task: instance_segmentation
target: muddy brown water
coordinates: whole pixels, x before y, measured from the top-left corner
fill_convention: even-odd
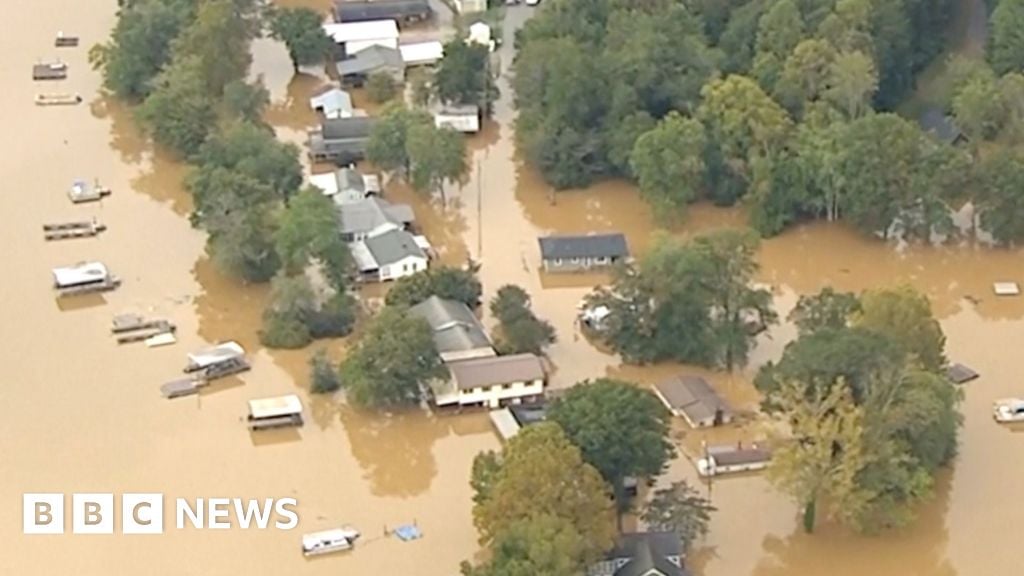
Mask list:
[[[259,348],[257,333],[267,287],[243,286],[218,274],[204,253],[204,237],[186,222],[190,203],[180,184],[188,168],[145,143],[123,105],[97,96],[98,78],[85,64],[86,47],[107,36],[115,4],[54,1],[44,11],[13,4],[1,40],[3,91],[0,101],[9,132],[0,163],[7,185],[0,207],[8,217],[0,232],[7,274],[0,286],[0,356],[7,371],[0,395],[7,416],[0,421],[0,574],[161,574],[174,575],[393,573],[448,576],[477,551],[467,479],[474,454],[500,446],[484,414],[434,417],[418,413],[378,416],[306,394],[308,351],[272,352]],[[813,537],[799,533],[794,506],[758,476],[716,481],[709,492],[717,508],[710,535],[691,559],[698,572],[709,576],[986,575],[1020,571],[1018,489],[1024,436],[994,425],[988,415],[992,399],[1022,393],[1015,346],[1024,334],[1024,298],[995,299],[990,283],[1003,280],[1024,282],[1021,253],[966,246],[895,250],[838,226],[813,223],[763,243],[759,280],[774,289],[781,314],[792,308],[798,295],[829,285],[848,291],[907,282],[928,294],[948,336],[948,356],[983,373],[966,391],[961,454],[911,528],[876,538],[855,536],[826,522]],[[549,276],[539,273],[538,234],[622,230],[636,255],[648,249],[658,228],[633,187],[615,182],[555,195],[514,157],[508,87],[492,124],[470,141],[472,177],[449,190],[448,206],[394,184],[386,194],[414,205],[421,226],[447,262],[482,261],[481,276],[488,297],[504,283],[518,283],[532,293],[536,312],[556,325],[560,341],[550,350],[555,388],[604,375],[650,384],[687,366],[627,367],[582,339],[572,328],[577,303],[603,276]],[[173,497],[296,497],[301,523],[295,531],[169,531],[161,536],[22,536],[19,523],[24,492],[162,492]],[[293,78],[286,53],[271,41],[256,43],[254,74],[262,74],[274,100],[267,117],[285,140],[300,142],[315,118],[307,107],[308,94],[324,82],[317,70]],[[157,392],[159,384],[178,375],[187,351],[224,339],[237,339],[250,351],[254,370],[189,398],[165,402]],[[101,259],[126,281],[120,291],[59,306],[49,289],[49,268],[86,259]],[[246,399],[297,392],[307,405],[308,423],[301,430],[251,435],[242,424]],[[114,345],[107,333],[111,316],[126,310],[166,316],[178,324],[178,345],[157,349]],[[778,356],[794,329],[781,325],[762,337],[749,370],[730,375],[703,371],[739,408],[752,409],[758,399],[749,383],[754,366]],[[299,554],[299,534],[346,523],[362,528],[366,542],[354,552],[307,561]],[[39,236],[40,223],[96,215],[110,230],[97,239],[45,244]],[[739,212],[697,205],[671,233],[687,235],[744,222]],[[64,193],[73,178],[96,178],[115,190],[102,204],[71,206]],[[68,81],[47,85],[30,83],[27,69],[37,59],[60,56],[71,65]],[[81,91],[88,105],[48,108],[32,106],[35,92]],[[381,537],[384,527],[416,520],[426,537],[411,544]],[[751,438],[761,433],[756,423],[713,433],[712,442]],[[82,36],[83,48],[57,51],[50,46],[56,28]],[[683,457],[673,463],[665,479],[694,478],[693,466]],[[675,427],[679,445],[692,450],[704,436]],[[530,10],[519,6],[506,19],[507,36]],[[346,341],[325,342],[334,357],[343,356]]]

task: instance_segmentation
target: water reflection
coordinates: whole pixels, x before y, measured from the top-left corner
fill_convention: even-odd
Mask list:
[[[147,149],[149,145],[134,119],[133,111],[129,106],[109,93],[104,93],[89,103],[90,113],[97,119],[110,121],[110,148],[118,152],[122,161],[131,164],[135,164],[141,161],[143,151]]]
[[[377,496],[411,497],[426,491],[437,473],[437,467],[432,451],[433,444],[446,434],[445,427],[433,418],[418,410],[398,413],[388,416],[370,414],[347,405],[341,405],[338,413],[351,446],[352,454],[364,471],[364,478],[368,480],[371,493]]]

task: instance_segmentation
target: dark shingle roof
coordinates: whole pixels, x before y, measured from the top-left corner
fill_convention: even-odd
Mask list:
[[[366,117],[351,117],[324,120],[321,127],[321,132],[323,140],[357,140],[368,139],[372,128],[376,121],[374,118]]]
[[[619,233],[608,233],[576,236],[566,235],[542,237],[539,241],[542,257],[548,259],[594,258],[603,257],[623,257],[628,256],[628,249],[624,235]]]
[[[433,13],[428,0],[377,0],[370,2],[355,2],[342,0],[334,3],[334,14],[337,22],[356,22],[389,19],[400,19],[422,17],[426,17]]]
[[[364,243],[378,265],[385,266],[399,262],[405,258],[412,256],[427,259],[420,247],[416,243],[412,235],[403,230],[393,230],[383,234],[365,239]]]
[[[623,566],[614,572],[614,576],[645,576],[653,572],[665,576],[684,576],[688,574],[682,566],[682,555],[680,537],[674,532],[623,533],[618,539],[615,548],[607,557],[612,560],[629,559]]]
[[[941,109],[933,107],[924,111],[919,119],[919,123],[923,130],[931,133],[941,140],[948,143],[952,143],[959,139],[962,135],[961,131],[955,125],[952,118],[943,113]]]

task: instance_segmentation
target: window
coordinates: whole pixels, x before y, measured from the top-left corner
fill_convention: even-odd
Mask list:
[[[404,272],[408,272],[408,264],[403,264],[402,267],[402,271]]]

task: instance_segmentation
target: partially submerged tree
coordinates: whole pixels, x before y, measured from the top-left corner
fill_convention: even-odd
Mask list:
[[[672,483],[669,487],[656,490],[651,500],[646,504],[640,517],[651,531],[670,531],[678,534],[684,550],[688,550],[693,543],[707,534],[711,515],[716,509],[708,500],[700,496],[696,490],[684,480]]]
[[[286,44],[295,72],[302,66],[320,63],[329,53],[333,45],[332,41],[323,30],[322,23],[322,16],[314,10],[305,7],[291,8],[275,7],[270,11],[269,18],[270,33],[272,37]]]
[[[366,91],[371,100],[376,103],[383,103],[392,100],[395,96],[399,94],[399,85],[391,74],[384,72],[377,72],[370,75],[366,85]]]
[[[698,121],[684,117],[672,111],[651,130],[640,136],[636,141],[630,157],[630,165],[637,178],[641,192],[650,203],[656,207],[659,214],[682,213],[686,205],[698,198],[704,185],[706,168],[704,159],[705,149],[707,145],[703,126]]]
[[[338,390],[341,386],[337,371],[330,361],[328,357],[325,349],[318,349],[310,359],[310,387],[312,392],[316,394],[327,394]]]
[[[491,300],[490,307],[491,313],[499,320],[499,335],[496,339],[496,348],[504,354],[530,353],[540,354],[546,346],[555,341],[555,330],[549,323],[536,317],[531,309],[529,296],[521,287],[514,285],[505,285],[499,289],[495,297]]]
[[[463,302],[471,308],[475,308],[480,302],[482,287],[476,276],[476,267],[471,265],[466,268],[457,268],[446,266],[435,266],[421,272],[404,277],[395,282],[385,297],[386,304],[390,306],[404,305],[413,306],[435,295],[441,298]]]
[[[263,315],[263,327],[260,332],[260,341],[269,348],[284,348],[295,349],[304,347],[312,341],[312,337],[307,326],[307,321],[316,308],[316,297],[308,280],[304,275],[293,276],[279,275],[273,281],[271,291],[271,300]]]

